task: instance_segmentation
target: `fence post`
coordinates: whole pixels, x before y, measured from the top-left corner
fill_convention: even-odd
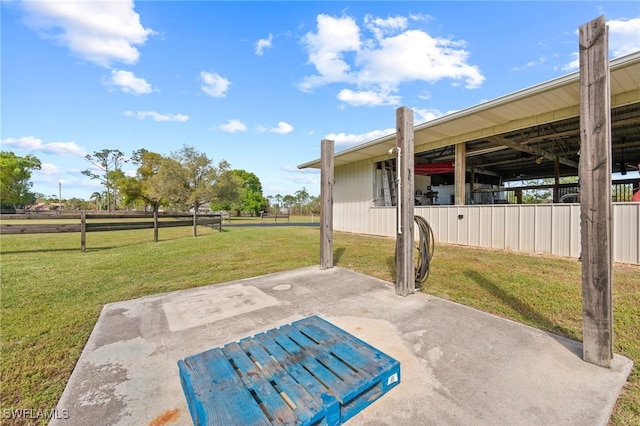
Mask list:
[[[80,216],[81,222],[80,230],[81,236],[81,251],[84,252],[86,251],[86,214],[85,210],[81,210],[81,218]]]
[[[197,211],[198,205],[195,201],[194,203],[193,222],[193,237],[197,237]]]
[[[158,218],[158,211],[154,209],[153,213],[154,231],[154,242],[158,242],[158,231],[159,227]]]

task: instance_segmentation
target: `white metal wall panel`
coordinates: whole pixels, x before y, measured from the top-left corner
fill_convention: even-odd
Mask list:
[[[492,216],[491,248],[500,249],[505,249],[505,214],[506,206],[500,205],[491,210]]]
[[[625,263],[640,264],[640,203],[620,203],[614,205],[613,218],[613,254],[614,260]]]
[[[470,219],[470,210],[466,209],[457,209],[457,213],[456,217],[457,223],[457,238],[458,244],[465,245],[469,245],[469,230],[471,222]]]
[[[364,161],[337,168],[334,171],[335,184],[333,193],[334,199],[334,228],[349,232],[362,233],[371,233],[369,225],[369,218],[368,211],[371,207],[373,199],[373,168],[370,161]],[[340,224],[338,229],[336,224]]]
[[[567,204],[565,205],[561,204],[554,207],[551,211],[551,243],[552,247],[551,252],[561,256],[570,256],[571,252],[570,248],[571,244],[571,230],[573,225],[571,222],[571,205]]]
[[[581,254],[581,240],[580,209],[580,204],[573,204],[571,207],[572,224],[571,231],[571,257],[579,258]],[[614,203],[613,209],[615,212],[616,208]]]
[[[577,258],[580,254],[580,204],[546,204],[542,205],[505,205],[425,206],[415,207],[415,214],[425,217],[433,229],[435,240],[439,242],[497,249],[505,249],[524,252],[546,253]],[[396,207],[373,207],[373,165],[370,160],[335,168],[336,185],[334,191],[334,230],[391,237],[396,235]],[[613,203],[613,261],[640,265],[640,203]]]
[[[492,209],[487,209],[481,208],[480,212],[479,221],[477,225],[480,230],[480,238],[479,245],[480,247],[491,248],[492,246],[492,230],[491,226],[493,222],[492,219]]]
[[[549,204],[545,205],[534,205],[535,213],[535,222],[536,232],[534,237],[535,245],[535,252],[540,253],[552,253],[551,236],[553,232],[552,214],[551,213],[554,205]]]
[[[468,245],[473,246],[479,246],[480,240],[480,208],[473,206],[469,206],[466,216],[468,219],[469,224],[468,227]]]
[[[536,246],[535,247],[536,224],[535,216],[536,210],[533,208],[520,208],[520,230],[519,228],[520,241],[519,250],[530,252],[535,252]]]
[[[521,209],[505,208],[505,223],[504,248],[509,250],[513,250],[517,251],[520,250],[520,235],[519,231],[520,225],[520,215]]]

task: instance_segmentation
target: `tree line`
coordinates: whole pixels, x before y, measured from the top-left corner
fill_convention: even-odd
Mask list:
[[[89,201],[73,198],[64,201],[64,208],[70,210],[87,210],[91,209],[113,211],[119,209],[189,211],[197,212],[204,210],[216,211],[225,210],[241,214],[257,215],[262,211],[279,211],[285,209],[294,214],[319,213],[319,197],[310,196],[305,187],[292,195],[279,195],[264,197],[261,182],[255,174],[244,170],[234,170],[224,159],[216,164],[203,153],[185,144],[181,149],[166,156],[144,149],[136,150],[129,158],[118,149],[104,149],[84,156],[93,167],[81,172],[86,176],[101,183],[105,191],[92,193]],[[31,171],[40,169],[42,163],[34,156],[19,157],[12,153],[3,151],[0,156],[1,178],[1,201],[3,207],[23,208],[42,202],[51,204],[63,202],[57,195],[47,196],[31,192]],[[125,174],[121,167],[129,161],[138,167],[133,175]]]

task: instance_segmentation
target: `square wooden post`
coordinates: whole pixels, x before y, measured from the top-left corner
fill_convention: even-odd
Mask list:
[[[334,167],[334,140],[321,140],[321,205],[320,228],[320,270],[328,269],[333,267],[333,203]]]
[[[414,250],[414,129],[414,120],[413,111],[405,107],[396,109],[396,146],[398,162],[398,176],[397,207],[398,233],[396,243],[396,281],[395,286],[396,294],[404,296],[414,293],[415,289]]]
[[[608,32],[605,18],[602,16],[579,27],[580,71],[580,128],[581,136],[580,159],[580,190],[583,328],[583,359],[588,362],[608,368],[613,357],[612,250],[612,195],[611,184],[612,172],[611,153],[610,82],[608,52]]]
[[[466,143],[459,143],[455,145],[455,189],[454,191],[455,205],[466,205],[466,200],[465,182],[466,180]]]
[[[81,247],[81,251],[84,252],[86,251],[86,212],[85,210],[81,210],[80,225]]]

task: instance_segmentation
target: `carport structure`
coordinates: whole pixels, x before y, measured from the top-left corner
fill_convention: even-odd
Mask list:
[[[450,201],[457,206],[475,203],[464,194],[468,187],[472,191],[477,175],[497,177],[499,187],[504,181],[554,177],[554,202],[559,201],[560,176],[578,176],[585,182],[580,211],[582,230],[575,219],[567,228],[580,230],[574,235],[582,234],[583,280],[584,357],[587,361],[608,367],[612,356],[612,336],[611,267],[615,252],[612,248],[612,163],[616,163],[621,174],[637,170],[640,156],[640,51],[611,62],[607,57],[607,32],[604,16],[580,27],[580,71],[414,127],[412,112],[405,108],[397,109],[396,134],[336,154],[330,161],[336,169],[336,205],[345,204],[338,216],[373,229],[391,221],[388,215],[375,213],[379,195],[383,196],[385,208],[397,203],[396,292],[403,297],[413,292],[409,282],[413,271],[411,243],[414,237],[413,215],[430,216],[432,211],[414,211],[414,188],[416,200],[423,195],[415,181],[418,174],[443,174],[453,171],[454,190]],[[471,236],[471,230],[490,229],[490,240],[501,239],[491,226],[505,234],[526,235],[533,228],[533,240],[539,232],[553,237],[558,227],[554,225],[554,210],[550,210],[543,225],[536,229],[541,221],[536,217],[528,223],[525,215],[518,211],[457,209],[457,224],[441,226],[455,235]],[[629,240],[624,232],[635,231],[633,252],[640,253],[640,211],[633,205],[629,214],[619,222],[629,222],[629,228],[623,225],[619,240]],[[372,185],[373,200],[363,199],[364,185]],[[451,212],[436,216],[444,222],[450,222]],[[384,158],[397,152],[396,166]],[[393,193],[391,182],[397,176],[397,194]],[[302,168],[318,166],[316,161],[298,166]],[[431,196],[433,183],[428,179],[426,188]],[[493,182],[488,190],[498,189]]]
[[[457,184],[455,190],[455,205],[474,204],[471,194],[475,182],[491,183],[497,186],[510,182],[554,177],[554,202],[561,198],[559,177],[577,177],[580,145],[580,77],[578,71],[451,114],[414,126],[414,145],[416,173],[434,167],[439,168],[438,179],[451,183],[464,181],[453,179],[454,164],[463,166],[466,172],[465,182],[471,185],[466,192],[463,184]],[[612,148],[613,172],[635,172],[640,161],[640,51],[610,62]],[[335,153],[335,168],[362,161],[389,158],[388,150],[396,145],[394,134]],[[320,167],[320,159],[299,165],[299,168]],[[629,183],[636,187],[639,181],[636,176],[630,175]],[[446,167],[452,168],[447,175]]]

